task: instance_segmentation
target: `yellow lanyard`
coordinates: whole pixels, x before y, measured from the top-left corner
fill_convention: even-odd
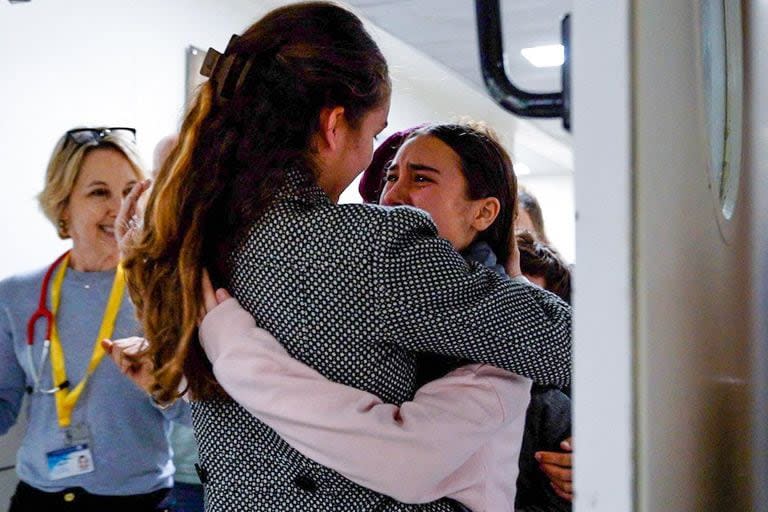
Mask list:
[[[101,340],[112,336],[117,316],[124,292],[125,284],[123,269],[118,265],[112,288],[92,355],[85,375],[75,388],[70,391],[70,387],[64,387],[55,393],[58,422],[62,429],[70,426],[72,412],[87,383],[88,379],[98,366],[105,354],[101,346]],[[69,261],[69,255],[60,263],[51,292],[51,310],[54,320],[51,332],[51,349],[50,356],[54,386],[59,386],[67,380],[64,353],[58,333],[55,320],[61,297],[61,289]]]

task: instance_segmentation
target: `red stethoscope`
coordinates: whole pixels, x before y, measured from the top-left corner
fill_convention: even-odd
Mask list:
[[[38,307],[29,319],[27,326],[27,353],[30,370],[34,383],[34,387],[27,387],[29,393],[36,392],[46,394],[54,394],[63,389],[67,388],[69,384],[67,380],[54,387],[49,389],[41,388],[40,383],[44,365],[49,353],[51,342],[52,325],[55,320],[52,311],[47,307],[48,289],[53,272],[71,251],[67,251],[54,261],[47,271],[43,279],[42,284]],[[34,363],[32,348],[34,343],[36,323],[41,319],[45,319],[47,326],[40,359],[37,367]]]

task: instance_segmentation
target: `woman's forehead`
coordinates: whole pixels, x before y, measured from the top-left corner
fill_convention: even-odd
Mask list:
[[[98,179],[103,181],[121,183],[125,181],[135,180],[138,178],[137,173],[126,156],[118,150],[113,148],[96,148],[89,151],[83,159],[77,179],[75,184],[81,184]]]
[[[419,163],[435,162],[441,162],[445,164],[459,165],[460,160],[458,155],[452,148],[435,136],[428,134],[419,134],[409,139],[401,146],[394,159],[396,163],[405,157],[410,159],[415,157],[421,160]]]

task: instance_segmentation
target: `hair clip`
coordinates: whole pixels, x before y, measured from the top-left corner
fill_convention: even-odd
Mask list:
[[[218,52],[218,51],[211,47],[207,52],[203,63],[200,70],[200,75],[210,78],[212,77],[217,64],[222,54]]]
[[[209,48],[200,70],[200,74],[209,78],[215,83],[217,95],[220,99],[228,99],[232,97],[234,93],[243,83],[247,74],[251,67],[251,60],[240,57],[231,49],[239,38],[236,34],[231,37],[224,54],[222,54],[213,48]]]

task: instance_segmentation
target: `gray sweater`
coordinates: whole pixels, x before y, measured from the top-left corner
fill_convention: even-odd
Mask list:
[[[72,414],[72,425],[85,422],[90,430],[95,471],[58,480],[49,480],[46,452],[65,447],[64,431],[58,426],[54,394],[27,393],[26,408],[29,423],[16,459],[19,479],[34,487],[49,493],[78,485],[93,494],[122,495],[146,493],[172,485],[173,466],[167,439],[170,419],[180,419],[189,414],[187,405],[181,401],[163,412],[154,406],[148,396],[118,371],[116,366],[106,356],[89,380]],[[37,308],[44,270],[9,278],[0,282],[0,434],[4,434],[16,422],[27,387],[33,385],[27,354],[27,321]],[[63,283],[56,324],[64,351],[67,376],[73,387],[82,379],[91,356],[113,281],[116,272],[79,272],[69,268]],[[132,305],[126,295],[123,299],[113,334],[113,339],[137,335],[139,331]],[[33,358],[36,365],[40,358],[47,323],[37,322]],[[42,368],[42,388],[52,388],[50,357]]]

